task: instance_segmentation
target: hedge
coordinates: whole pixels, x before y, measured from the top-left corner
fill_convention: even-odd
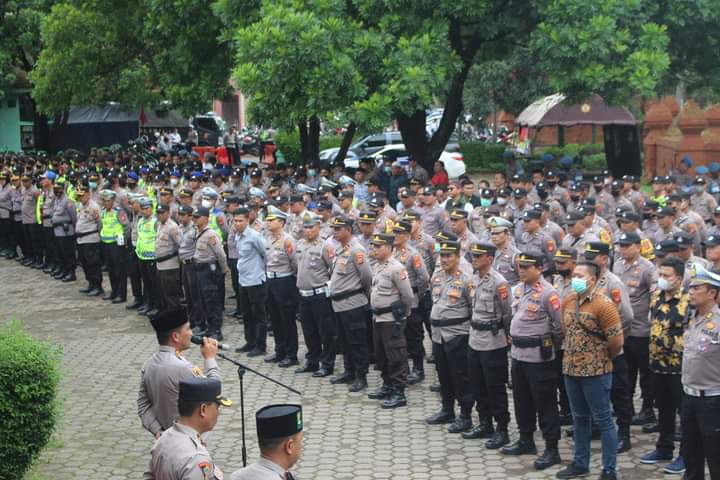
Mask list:
[[[301,148],[299,134],[297,129],[290,131],[283,130],[275,132],[274,139],[278,151],[282,153],[288,163],[299,164],[301,155]],[[343,136],[333,135],[331,136],[321,136],[319,140],[319,151],[330,148],[339,148],[342,142]]]
[[[0,480],[21,480],[48,442],[54,429],[59,410],[57,396],[59,377],[60,348],[34,339],[20,327],[19,322],[12,322],[0,329],[0,466]]]
[[[505,171],[503,154],[507,148],[504,144],[490,144],[482,142],[464,142],[460,141],[460,147],[468,172],[486,171],[490,172],[501,171]]]

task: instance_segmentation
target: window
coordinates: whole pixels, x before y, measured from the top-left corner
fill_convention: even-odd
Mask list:
[[[385,134],[380,134],[378,135],[374,135],[368,138],[365,143],[367,148],[368,147],[375,147],[387,145],[386,144]]]

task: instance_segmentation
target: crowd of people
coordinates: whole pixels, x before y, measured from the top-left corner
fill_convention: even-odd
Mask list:
[[[615,177],[609,172],[587,177],[559,173],[551,161],[527,174],[503,171],[477,184],[467,176],[439,183],[411,158],[408,166],[386,159],[378,167],[363,160],[355,171],[339,165],[227,168],[185,152],[162,153],[152,167],[131,151],[95,151],[88,155],[4,155],[0,160],[0,255],[68,283],[75,282],[78,262],[88,285],[78,291],[147,315],[157,333],[159,349],[143,368],[138,407],[143,426],[159,439],[152,455],[173,455],[171,435],[199,435],[212,428],[214,411],[204,420],[207,395],[220,399],[217,385],[188,385],[196,376],[219,377],[214,355],[229,317],[243,324],[244,345],[235,351],[305,374],[363,392],[371,363],[381,372],[382,383],[367,395],[388,410],[407,405],[407,387],[425,381],[425,363],[434,364],[442,408],[425,420],[469,440],[486,438],[485,447],[509,455],[537,455],[533,434],[538,424],[546,445],[533,464],[539,471],[561,463],[558,445],[563,424],[575,440],[575,457],[556,477],[573,478],[588,474],[591,437],[602,438],[602,479],[616,479],[617,454],[631,449],[630,425],[658,437],[655,449],[639,457],[644,464],[662,463],[666,473],[684,473],[687,479],[703,479],[706,462],[712,478],[720,478],[720,418],[716,398],[720,396],[720,250],[719,165],[698,166],[691,176],[692,160],[686,157],[670,175],[652,178],[650,193],[642,190],[639,176]],[[265,451],[283,452],[280,475],[297,461],[299,429],[282,428],[282,441],[267,441]],[[204,369],[194,367],[181,356],[193,335],[203,336]],[[508,436],[510,384],[519,436],[513,443]],[[215,468],[205,451],[189,468],[208,473]],[[636,390],[642,400],[639,412],[633,407]],[[342,354],[343,370],[336,369],[336,355]],[[300,356],[298,320],[305,352]],[[431,339],[432,351],[425,352],[425,335]],[[173,390],[161,391],[169,375]],[[167,459],[150,468],[168,468]],[[226,315],[226,298],[234,302]],[[294,409],[280,411],[292,419]]]

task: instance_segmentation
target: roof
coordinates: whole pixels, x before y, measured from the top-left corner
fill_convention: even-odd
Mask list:
[[[565,96],[561,94],[555,94],[536,101],[527,107],[517,118],[515,123],[521,126],[538,127],[553,125],[571,126],[581,124],[610,125],[636,125],[636,120],[626,107],[609,106],[599,95],[593,94],[590,100],[582,104],[568,105],[564,104]]]
[[[140,108],[108,104],[99,106],[75,106],[70,108],[69,115],[68,124],[107,123],[138,123],[140,120],[141,112]],[[189,120],[178,112],[173,110],[154,110],[149,108],[144,110],[146,122],[141,127],[150,128],[169,128],[174,127],[181,128],[189,126]]]

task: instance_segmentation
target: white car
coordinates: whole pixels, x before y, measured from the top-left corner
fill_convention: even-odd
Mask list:
[[[466,166],[464,162],[464,158],[461,152],[451,152],[443,151],[439,159],[443,163],[450,179],[455,179],[462,175],[466,172]],[[404,144],[395,144],[386,146],[368,157],[374,160],[376,165],[382,164],[383,155],[388,154],[397,159],[404,165],[408,166],[408,156]],[[344,165],[349,168],[358,168],[359,164],[359,159],[345,159]],[[429,172],[431,176],[433,172]]]

